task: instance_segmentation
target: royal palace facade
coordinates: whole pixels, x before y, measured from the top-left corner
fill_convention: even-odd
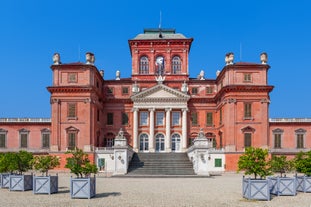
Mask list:
[[[59,54],[54,54],[52,68],[53,85],[46,88],[51,94],[51,119],[17,118],[0,118],[0,152],[13,151],[24,149],[39,154],[53,154],[62,157],[67,156],[65,152],[76,147],[83,149],[96,162],[103,156],[109,164],[108,158],[113,158],[111,152],[115,138],[121,129],[128,144],[134,152],[157,153],[179,153],[186,152],[201,131],[212,143],[209,160],[214,168],[218,168],[222,171],[233,171],[237,169],[237,160],[247,146],[267,148],[271,154],[283,154],[292,156],[301,151],[305,151],[311,149],[311,119],[269,119],[270,93],[274,87],[268,84],[268,72],[270,67],[267,63],[267,54],[261,53],[258,63],[234,62],[234,53],[227,53],[225,60],[225,64],[222,70],[217,72],[216,80],[205,77],[203,70],[197,77],[189,77],[189,55],[193,38],[188,38],[172,29],[145,29],[143,33],[128,41],[132,60],[132,70],[131,77],[121,78],[120,71],[116,71],[116,77],[111,80],[105,79],[104,71],[98,70],[95,64],[95,56],[91,53],[86,53],[86,62],[61,63]],[[62,159],[62,168],[66,159]],[[105,170],[110,170],[106,163]]]

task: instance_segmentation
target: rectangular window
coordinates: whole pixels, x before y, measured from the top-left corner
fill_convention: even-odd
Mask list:
[[[147,126],[148,124],[148,112],[140,112],[140,125],[143,126]]]
[[[5,148],[6,146],[6,134],[5,133],[1,133],[0,136],[0,148]]]
[[[223,114],[222,108],[220,108],[219,113],[219,124],[221,125],[222,124],[222,120]]]
[[[77,73],[68,73],[68,83],[76,83],[77,81]]]
[[[68,109],[67,114],[68,112],[67,116],[68,114],[68,118],[76,118],[76,110],[77,112],[76,107],[76,103],[68,103]]]
[[[113,113],[107,113],[107,125],[113,125]]]
[[[213,87],[209,86],[210,87],[206,87],[206,94],[212,94],[213,92]]]
[[[220,158],[215,158],[215,167],[222,167],[222,159]]]
[[[252,134],[250,133],[244,133],[244,147],[246,148],[247,147],[251,147],[251,138]]]
[[[274,148],[281,148],[281,134],[274,134]]]
[[[297,137],[297,148],[304,148],[304,134],[298,134],[296,135]]]
[[[212,112],[208,112],[206,118],[206,125],[209,126],[213,126],[213,113]]]
[[[27,148],[28,146],[28,133],[21,133],[20,136],[20,147],[23,148]]]
[[[245,73],[244,76],[244,82],[251,82],[252,81],[251,78],[251,74],[249,73]]]
[[[223,135],[221,132],[219,135],[219,146],[221,150],[223,147]]]
[[[68,135],[68,150],[74,150],[76,147],[76,133],[74,132],[69,132]]]
[[[192,112],[191,115],[192,126],[197,126],[198,124],[198,113],[196,112]]]
[[[129,117],[128,119],[128,114],[126,113],[122,113],[122,125],[128,125]]]
[[[42,133],[42,148],[49,148],[50,146],[50,133]]]
[[[198,92],[198,88],[194,87],[191,89],[191,93],[193,94],[197,94]]]
[[[244,119],[251,119],[252,117],[252,112],[251,114],[252,110],[252,104],[250,103],[244,103]]]
[[[122,95],[128,95],[129,91],[129,88],[127,87],[122,87]]]
[[[114,89],[110,87],[108,88],[107,89],[107,93],[109,94],[113,94]]]
[[[172,124],[173,126],[177,126],[180,125],[180,112],[172,112]]]
[[[164,112],[157,112],[156,115],[156,125],[159,126],[163,126],[164,124]]]

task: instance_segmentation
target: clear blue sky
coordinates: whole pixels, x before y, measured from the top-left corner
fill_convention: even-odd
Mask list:
[[[0,57],[1,63],[0,100],[0,117],[50,117],[50,95],[46,88],[52,84],[52,73],[50,68],[53,52],[59,52],[63,63],[83,61],[85,52],[92,51],[95,55],[97,68],[105,70],[105,79],[113,79],[117,69],[121,70],[121,77],[130,77],[131,69],[131,59],[128,44],[128,39],[134,38],[138,33],[142,33],[144,28],[158,28],[161,10],[163,28],[175,28],[177,32],[194,39],[190,53],[189,71],[192,78],[196,76],[202,68],[208,78],[215,78],[215,71],[224,68],[224,54],[230,51],[235,52],[235,61],[254,62],[259,63],[259,54],[264,51],[268,53],[270,68],[268,76],[270,85],[274,85],[275,89],[271,94],[270,118],[300,118],[311,117],[310,79],[311,75],[311,1],[304,0],[294,1],[245,0],[199,1],[185,1],[175,0],[157,1],[133,0],[129,1],[95,0],[80,1],[76,0],[55,0],[51,1],[37,0],[2,0],[0,10]]]

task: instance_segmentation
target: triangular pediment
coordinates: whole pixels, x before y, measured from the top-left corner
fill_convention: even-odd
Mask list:
[[[190,97],[189,95],[185,94],[180,91],[169,87],[163,84],[159,84],[144,90],[139,93],[136,94],[131,97],[132,101],[134,102],[145,101],[143,102],[154,101],[164,101],[168,100],[183,101],[188,101]]]

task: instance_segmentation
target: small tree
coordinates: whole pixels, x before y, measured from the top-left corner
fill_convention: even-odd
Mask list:
[[[311,176],[311,151],[307,151],[309,152],[300,152],[296,155],[295,160],[295,167],[298,173],[303,173],[307,176]]]
[[[55,156],[48,155],[46,156],[35,156],[32,162],[34,169],[39,171],[47,176],[48,176],[48,170],[50,170],[60,165],[60,163],[59,158]]]
[[[89,159],[87,154],[82,151],[84,150],[76,148],[75,150],[69,151],[68,150],[67,154],[72,154],[72,157],[70,157],[66,158],[67,163],[66,163],[65,167],[70,169],[71,173],[73,173],[78,177],[88,177],[91,173],[95,173],[96,174],[98,170],[96,165],[91,163]]]
[[[19,151],[18,153],[14,152],[8,152],[0,156],[0,172],[8,172],[12,174],[13,173],[17,173],[21,174],[32,168],[32,166],[31,162],[33,158],[33,154],[26,151]]]
[[[13,160],[17,161],[17,170],[19,173],[20,174],[29,170],[32,169],[32,164],[33,154],[29,152],[22,150],[17,153],[17,158]]]
[[[241,156],[240,157],[238,163],[238,171],[244,170],[246,175],[249,175],[254,174],[255,179],[257,179],[257,176],[261,176],[259,177],[264,178],[267,176],[272,174],[271,173],[270,168],[267,161],[268,155],[268,151],[269,150],[258,148],[249,147],[245,149],[245,153]]]
[[[287,157],[283,155],[281,156],[277,156],[273,155],[270,161],[271,170],[274,172],[280,173],[281,178],[282,177],[284,172],[285,173],[288,172],[294,169],[294,162],[291,160],[287,160]]]

